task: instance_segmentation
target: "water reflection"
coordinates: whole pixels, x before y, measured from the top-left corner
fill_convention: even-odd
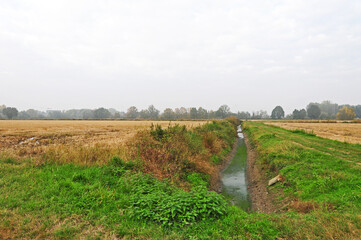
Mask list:
[[[222,174],[223,194],[235,205],[240,207],[245,210],[249,210],[251,206],[248,193],[248,189],[246,177],[247,155],[247,151],[245,143],[243,133],[241,132],[241,128],[239,125],[238,130],[238,136],[239,136],[237,152],[229,166],[224,170]]]

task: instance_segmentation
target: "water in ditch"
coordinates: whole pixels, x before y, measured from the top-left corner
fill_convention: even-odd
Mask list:
[[[251,204],[249,196],[246,176],[247,162],[247,149],[245,143],[243,133],[241,132],[241,128],[239,125],[238,130],[238,145],[236,153],[234,157],[229,165],[222,173],[222,192],[224,196],[228,199],[235,205],[247,211],[251,210]]]

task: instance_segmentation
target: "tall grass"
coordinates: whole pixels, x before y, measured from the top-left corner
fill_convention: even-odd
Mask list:
[[[187,175],[193,172],[197,172],[208,175],[212,175],[216,173],[217,165],[220,161],[214,162],[213,159],[220,159],[224,158],[231,148],[235,140],[236,134],[236,129],[234,125],[227,121],[214,121],[192,129],[188,129],[184,126],[177,125],[164,128],[158,125],[153,125],[150,130],[139,131],[128,143],[128,148],[130,152],[131,159],[139,159],[143,164],[143,172],[150,173],[159,178],[167,178],[175,182],[181,182],[187,179]]]

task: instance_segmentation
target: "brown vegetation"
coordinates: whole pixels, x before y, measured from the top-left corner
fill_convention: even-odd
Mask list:
[[[142,171],[151,174],[160,179],[167,178],[174,182],[181,183],[186,175],[195,172],[204,174],[210,176],[210,188],[216,188],[219,172],[220,165],[230,150],[233,144],[217,135],[217,133],[200,128],[195,128],[194,131],[188,131],[185,126],[177,126],[165,128],[158,126],[153,126],[151,131],[146,130],[138,132],[133,138],[129,140],[127,145],[129,153],[129,159],[141,160],[142,164]],[[233,143],[235,137],[235,129],[234,125],[228,123],[225,128],[230,127],[234,135],[230,135]],[[222,127],[222,124],[215,122],[211,126]],[[212,161],[212,157],[218,160]]]
[[[71,162],[85,164],[100,164],[105,162],[114,156],[119,156],[127,160],[128,154],[125,148],[125,142],[136,134],[138,130],[149,128],[155,121],[81,121],[73,120],[65,121],[43,120],[20,120],[18,121],[0,121],[0,157],[4,158],[9,157],[20,160],[27,159],[31,159],[36,162],[41,163],[46,160],[50,160],[62,163]],[[177,124],[184,125],[191,128],[204,124],[207,121],[156,121],[156,123],[164,127]]]
[[[357,144],[361,144],[361,124],[349,123],[337,122],[335,121],[331,123],[311,122],[304,121],[302,122],[294,122],[288,121],[290,122],[267,122],[266,124],[277,126],[290,130],[302,129],[307,132],[316,134],[318,136],[335,140],[339,141],[352,143]]]

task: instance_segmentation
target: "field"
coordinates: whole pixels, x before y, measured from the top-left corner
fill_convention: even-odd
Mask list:
[[[267,188],[265,194],[272,196],[272,204],[276,210],[268,214],[260,212],[246,212],[230,204],[223,196],[210,190],[220,166],[235,142],[236,128],[230,121],[182,122],[190,127],[168,126],[168,122],[161,123],[164,127],[149,128],[150,122],[146,122],[26,121],[28,125],[15,121],[1,128],[2,144],[0,162],[0,239],[361,239],[361,145],[335,141],[319,137],[301,130],[292,131],[258,122],[246,122],[242,123],[246,139],[252,147],[247,150],[256,152],[258,156],[254,165],[263,172],[265,186],[269,180],[280,173],[281,181]],[[37,145],[44,146],[44,152],[31,154],[17,155],[22,153],[19,149],[35,149]],[[36,138],[35,144],[27,142],[18,147],[13,146],[32,137]],[[116,150],[113,145],[121,145],[121,150]],[[111,146],[100,149],[105,142]],[[41,143],[53,139],[56,143]],[[97,141],[99,146],[92,146],[92,141]],[[51,154],[55,147],[57,154]]]
[[[266,122],[268,124],[281,127],[290,130],[302,129],[309,133],[313,133],[318,136],[335,140],[343,142],[347,142],[357,144],[361,144],[361,124],[357,123],[347,123],[339,122],[331,123],[323,122],[325,123],[300,122],[302,123],[296,122]]]
[[[70,163],[92,164],[103,163],[109,160],[113,156],[119,156],[123,158],[127,158],[127,153],[124,146],[127,140],[133,137],[137,131],[147,129],[153,124],[157,124],[163,127],[179,124],[192,128],[206,123],[206,121],[107,121],[70,121],[29,120],[7,121],[0,121],[0,156],[3,158],[10,157],[16,159],[27,159],[31,158],[39,163],[51,160],[60,163],[72,162]]]

